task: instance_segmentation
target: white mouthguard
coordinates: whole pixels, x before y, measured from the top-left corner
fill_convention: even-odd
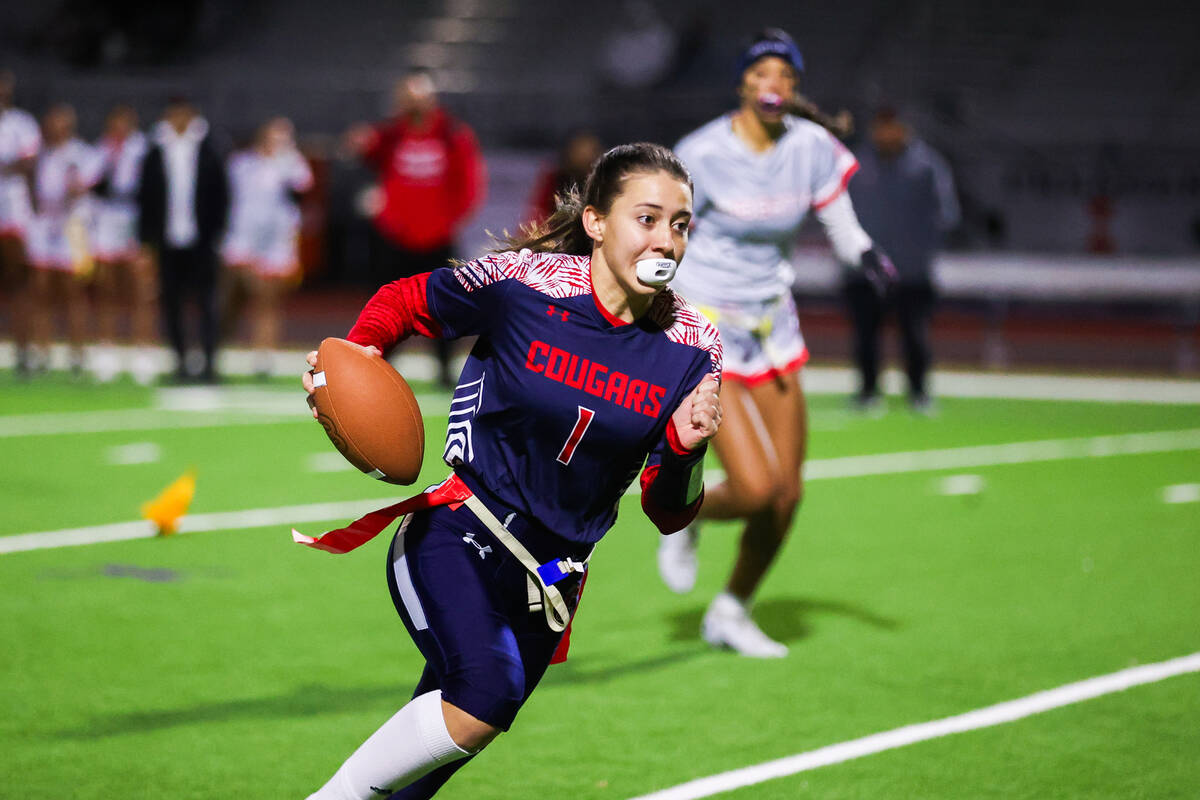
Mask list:
[[[636,261],[636,275],[641,284],[652,287],[662,287],[671,281],[675,275],[678,265],[676,261],[664,258],[653,258]]]
[[[758,96],[757,101],[760,107],[766,111],[777,112],[783,109],[784,103],[784,98],[776,93],[766,92]]]

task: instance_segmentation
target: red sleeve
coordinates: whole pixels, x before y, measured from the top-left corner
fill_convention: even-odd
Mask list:
[[[365,149],[361,151],[360,156],[365,163],[377,170],[382,170],[385,166],[392,145],[395,138],[392,126],[386,123],[381,123],[372,127],[372,138]]]
[[[647,465],[642,471],[640,481],[642,487],[641,502],[644,513],[663,534],[671,534],[687,526],[695,517],[703,501],[703,488],[693,502],[684,506],[679,506],[676,501],[683,497],[691,470],[702,469],[703,456],[707,448],[702,447],[695,451],[689,451],[683,445],[673,422],[669,421],[666,426],[664,438],[668,449],[663,452],[660,463]]]
[[[396,344],[414,333],[431,338],[441,338],[441,326],[431,314],[427,294],[428,272],[411,277],[397,280],[382,286],[364,307],[347,337],[349,341],[365,346],[374,345],[386,354]]]
[[[661,468],[658,464],[644,468],[640,480],[642,487],[641,504],[644,512],[662,534],[671,534],[683,529],[694,520],[703,502],[704,496],[702,490],[699,497],[690,505],[677,509],[666,508],[657,497],[657,493],[653,491],[653,485],[658,479]]]

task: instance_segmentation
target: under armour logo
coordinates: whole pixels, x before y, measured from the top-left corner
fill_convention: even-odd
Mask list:
[[[565,322],[568,319],[569,311],[558,309],[552,305],[548,305],[547,315],[553,316],[555,314],[561,314],[561,320]]]
[[[486,559],[486,554],[492,552],[492,548],[489,546],[485,546],[478,543],[474,538],[475,534],[473,533],[468,533],[462,537],[462,540],[474,546],[477,550],[481,559]]]

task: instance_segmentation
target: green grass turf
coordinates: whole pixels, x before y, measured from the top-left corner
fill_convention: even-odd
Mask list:
[[[468,766],[439,796],[478,800],[544,795],[619,800],[697,777],[969,710],[1126,667],[1200,651],[1200,504],[1162,504],[1163,485],[1200,481],[1196,451],[972,468],[986,483],[982,495],[946,498],[934,490],[941,471],[812,481],[792,538],[761,594],[757,614],[765,630],[790,644],[789,658],[763,663],[708,650],[695,635],[705,603],[722,582],[736,543],[733,525],[709,525],[702,538],[699,589],[680,598],[659,586],[654,565],[655,534],[628,497],[619,523],[598,549],[567,664],[553,668],[510,732]],[[294,546],[283,526],[0,555],[0,797],[304,797],[407,698],[421,661],[390,606],[383,577],[385,537],[341,558]],[[1200,676],[1190,674],[994,728],[931,741],[747,788],[726,796],[739,798],[1186,797],[1199,785]],[[293,423],[2,438],[0,535],[136,519],[138,505],[191,464],[199,471],[195,513],[402,494],[352,472],[307,472],[307,456],[332,450],[317,425],[299,416]],[[847,416],[838,397],[813,397],[812,458],[1030,440],[1198,427],[1196,408],[946,399],[936,420],[913,417],[898,408],[880,420]],[[25,403],[0,391],[1,414],[150,406],[155,394],[132,386],[81,387],[30,383]],[[159,443],[164,460],[150,465],[108,466],[107,449],[135,442]],[[428,409],[431,431],[425,481],[439,478],[440,420]]]

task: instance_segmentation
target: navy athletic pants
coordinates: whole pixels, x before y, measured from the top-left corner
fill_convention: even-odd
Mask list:
[[[397,611],[427,663],[413,697],[440,688],[443,699],[486,723],[506,731],[546,670],[563,634],[550,630],[542,610],[530,611],[526,569],[467,507],[441,506],[412,514],[401,525],[390,547],[387,569],[388,584]],[[586,559],[592,545],[570,542],[521,517],[485,500],[493,512],[540,563],[562,558]],[[465,759],[439,769],[391,796],[398,800],[428,798],[464,763]],[[556,584],[573,614],[578,600],[580,575],[575,573]]]

